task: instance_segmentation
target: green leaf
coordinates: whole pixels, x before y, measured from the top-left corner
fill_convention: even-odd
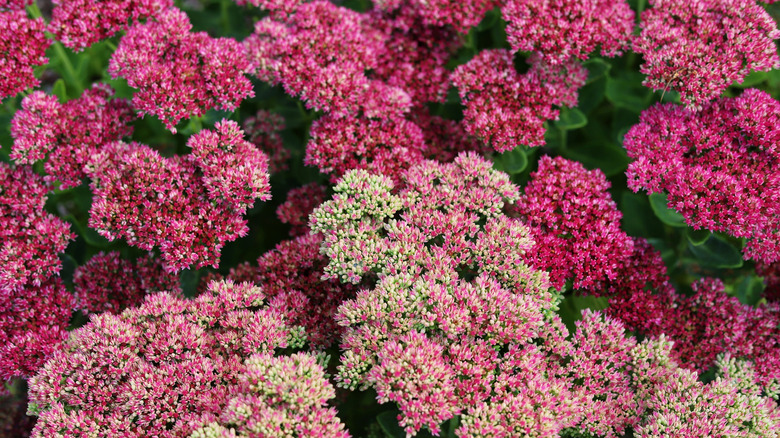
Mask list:
[[[186,269],[181,271],[179,278],[180,278],[180,285],[182,289],[183,295],[187,297],[194,297],[197,291],[197,287],[199,283],[199,271],[196,269]]]
[[[705,242],[699,245],[688,244],[688,248],[701,266],[712,268],[737,268],[742,266],[743,262],[741,252],[729,242],[717,235],[712,234]]]
[[[608,177],[624,172],[628,165],[629,160],[624,149],[617,145],[607,142],[591,142],[583,144],[578,144],[566,150],[563,155],[566,158],[582,162],[588,169],[599,168]]]
[[[586,126],[588,121],[584,113],[575,108],[564,108],[561,109],[559,119],[555,124],[560,128],[566,130],[574,130]]]
[[[685,227],[686,224],[683,216],[674,210],[668,207],[667,197],[665,193],[654,193],[649,196],[650,205],[656,216],[665,224],[675,227]]]
[[[589,295],[582,296],[578,295],[570,295],[565,297],[561,304],[558,312],[562,320],[572,333],[575,328],[575,322],[582,318],[582,311],[586,309],[597,310],[602,310],[608,308],[608,300],[604,297],[596,297]]]
[[[616,106],[630,110],[636,113],[640,113],[647,108],[651,96],[650,90],[641,85],[641,80],[637,81],[635,77],[627,78],[615,78],[609,77],[607,82],[606,91],[607,98]]]
[[[604,75],[602,77],[586,85],[579,90],[578,108],[584,113],[588,114],[594,109],[604,100],[606,88],[607,79]]]
[[[379,413],[376,418],[383,431],[387,434],[388,437],[397,438],[405,438],[406,434],[402,427],[398,424],[397,417],[399,413],[396,409]]]
[[[610,69],[611,65],[601,58],[591,58],[583,63],[583,66],[587,68],[589,72],[588,79],[587,77],[586,85],[591,83],[605,76]]]
[[[528,159],[525,153],[522,149],[522,145],[515,148],[515,149],[505,152],[500,155],[500,164],[504,171],[510,174],[516,174],[521,172],[528,166]]]
[[[621,222],[625,231],[632,236],[638,236],[647,238],[652,237],[660,237],[664,235],[664,230],[663,226],[655,216],[646,196],[634,193],[627,190],[623,192],[620,199],[621,203],[620,208],[623,213],[623,218]]]
[[[766,286],[762,278],[755,275],[751,275],[744,278],[736,285],[736,296],[742,304],[754,306],[760,301],[762,297],[761,295]]]
[[[731,85],[740,88],[749,88],[759,84],[767,80],[768,78],[767,72],[761,71],[754,71],[747,75],[740,84],[737,80]]]
[[[62,104],[68,100],[65,81],[61,78],[54,83],[52,88],[52,92],[58,99]]]
[[[690,228],[686,230],[686,236],[691,244],[697,246],[705,243],[709,238],[712,233],[708,230],[704,229],[694,230]]]

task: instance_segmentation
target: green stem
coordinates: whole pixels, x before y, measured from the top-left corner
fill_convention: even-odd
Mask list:
[[[224,33],[228,33],[230,30],[230,25],[228,4],[228,0],[221,0],[221,21]]]
[[[76,95],[81,95],[83,91],[83,87],[81,83],[81,79],[77,76],[75,69],[61,43],[56,42],[51,45],[54,49],[57,60],[61,61],[63,67],[65,71],[65,75],[68,80],[68,85],[73,85],[76,89]]]

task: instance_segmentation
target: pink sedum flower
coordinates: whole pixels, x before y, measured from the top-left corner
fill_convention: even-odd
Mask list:
[[[774,40],[780,38],[780,34],[772,17],[760,6],[751,0],[651,0],[650,7],[641,14],[641,32],[634,42],[634,51],[643,55],[645,63],[639,69],[648,76],[644,84],[655,90],[672,89],[680,93],[682,102],[692,108],[700,108],[713,99],[718,98],[732,82],[741,82],[750,71],[764,71],[780,67],[780,60]]]
[[[14,142],[10,156],[17,162],[31,164],[44,159],[45,179],[49,182],[59,181],[61,190],[78,186],[85,177],[84,167],[92,155],[96,154],[104,144],[119,140],[132,134],[131,123],[134,119],[129,103],[122,99],[112,99],[113,91],[107,84],[95,84],[80,97],[60,104],[56,97],[37,91],[24,98],[22,102],[22,109],[16,112],[11,124],[11,132]]]
[[[354,169],[364,169],[386,175],[399,182],[401,173],[410,166],[423,161],[424,139],[422,130],[415,124],[405,119],[397,118],[382,120],[349,117],[341,118],[326,115],[313,123],[310,132],[310,139],[306,147],[305,164],[318,167],[322,173],[330,174],[332,183],[336,181],[348,171]]]
[[[744,92],[740,97],[718,99],[697,112],[670,104],[654,106],[643,112],[638,123],[627,133],[624,142],[628,155],[634,159],[627,171],[629,189],[636,191],[643,189],[650,193],[667,192],[669,206],[683,215],[689,226],[728,233],[733,236],[748,239],[743,253],[749,258],[766,263],[772,263],[780,259],[780,236],[777,231],[780,220],[780,173],[775,169],[780,156],[780,104],[763,91],[752,89]]]
[[[157,16],[165,10],[173,6],[173,0],[121,0],[101,1],[98,7],[88,0],[56,0],[52,12],[52,18],[48,28],[62,44],[76,51],[80,51],[97,42],[110,37],[128,28],[128,20],[133,23]]]
[[[559,112],[553,106],[576,106],[578,89],[586,83],[587,70],[574,60],[557,66],[547,65],[537,56],[530,58],[531,68],[527,73],[521,75],[515,71],[511,54],[507,49],[483,50],[467,63],[458,67],[453,73],[452,79],[465,106],[463,124],[466,131],[492,146],[498,152],[508,151],[519,145],[539,146],[544,144],[545,120],[557,120]]]
[[[192,33],[190,21],[184,12],[174,8],[170,8],[149,19],[146,23],[132,26],[121,40],[109,63],[109,72],[113,78],[124,77],[129,85],[138,89],[133,98],[133,106],[142,114],[156,115],[174,133],[175,126],[181,119],[193,116],[202,116],[207,110],[218,107],[224,110],[235,110],[242,100],[253,95],[251,84],[244,74],[249,72],[251,66],[240,44],[231,38],[212,38],[204,32]]]
[[[74,273],[73,278],[77,307],[87,313],[97,313],[108,312],[116,314],[129,307],[133,307],[141,304],[145,295],[160,291],[168,291],[172,293],[180,293],[179,278],[165,271],[161,263],[150,255],[143,256],[134,261],[122,259],[116,251],[107,253],[102,252],[94,256],[83,265],[78,267]]]
[[[398,8],[409,9],[419,16],[424,24],[430,26],[448,26],[460,33],[468,33],[469,29],[477,25],[488,11],[500,5],[502,1],[496,0],[472,0],[468,1],[446,0],[382,0],[375,2],[378,9],[391,12]]]
[[[302,326],[306,329],[309,346],[313,349],[323,349],[329,347],[337,342],[343,330],[336,323],[334,316],[339,305],[356,294],[357,286],[350,284],[342,284],[334,279],[322,279],[324,269],[328,262],[327,258],[319,253],[322,237],[306,233],[292,240],[281,242],[272,250],[265,253],[257,259],[256,282],[262,286],[273,307],[280,309],[293,324]]]
[[[600,0],[557,0],[541,2],[530,0],[509,0],[501,7],[502,14],[507,23],[507,38],[513,53],[527,51],[538,52],[549,64],[558,64],[566,62],[570,58],[586,59],[598,46],[603,56],[619,56],[629,45],[634,26],[634,13],[626,1]]]
[[[543,156],[539,161],[538,170],[531,174],[531,179],[514,209],[531,229],[533,238],[537,243],[527,255],[528,262],[536,268],[550,272],[550,278],[554,287],[561,289],[567,280],[572,280],[574,289],[599,290],[603,281],[616,279],[621,262],[631,255],[633,248],[633,241],[620,227],[621,214],[608,191],[610,184],[600,170],[587,171],[580,163],[557,157]]]
[[[186,437],[198,429],[217,420],[232,398],[253,390],[251,385],[242,384],[242,379],[256,375],[253,354],[272,354],[275,349],[301,346],[303,333],[299,328],[287,326],[281,313],[263,306],[264,297],[260,289],[249,284],[235,284],[231,282],[214,282],[207,293],[193,300],[175,297],[165,292],[148,296],[140,307],[126,310],[120,315],[105,313],[93,317],[87,325],[75,331],[62,349],[56,353],[30,382],[30,411],[39,416],[33,436],[42,437],[58,433],[68,435],[88,433],[102,435]],[[281,396],[289,396],[291,388],[273,387],[268,392],[279,390]]]
[[[248,231],[246,221],[242,216],[255,199],[269,199],[267,157],[252,145],[242,139],[242,133],[234,122],[221,122],[214,131],[205,130],[190,139],[188,144],[194,151],[190,155],[164,158],[147,146],[137,144],[113,143],[92,157],[86,169],[94,196],[88,223],[109,241],[122,236],[129,244],[147,250],[159,247],[167,270],[174,272],[192,266],[217,265],[220,251],[224,244],[244,235]]]
[[[37,86],[41,83],[34,75],[34,67],[46,64],[48,60],[45,53],[51,43],[44,35],[45,22],[42,18],[32,19],[28,17],[23,5],[13,5],[21,8],[6,11],[4,8],[0,8],[0,51],[3,55],[3,61],[0,65],[0,99],[13,96],[26,89]]]

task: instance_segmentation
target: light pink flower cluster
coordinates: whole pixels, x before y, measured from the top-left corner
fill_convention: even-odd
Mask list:
[[[185,13],[175,8],[170,8],[152,17],[145,23],[132,26],[122,38],[110,61],[108,70],[113,78],[124,77],[129,85],[138,89],[133,98],[133,107],[141,113],[156,115],[171,131],[176,132],[174,127],[181,119],[193,116],[202,116],[207,110],[217,107],[226,110],[235,110],[243,99],[253,95],[251,83],[243,74],[250,72],[250,64],[241,44],[230,38],[212,38],[204,32],[192,33],[190,21]]]
[[[778,225],[780,221],[780,174],[776,168],[780,155],[780,104],[763,91],[751,89],[736,98],[725,98],[711,102],[698,113],[673,104],[657,105],[643,112],[639,122],[627,133],[624,142],[628,155],[635,160],[627,169],[628,187],[635,191],[643,189],[650,193],[667,192],[670,207],[684,216],[687,224],[693,227],[726,232],[734,236],[748,239],[743,253],[749,258],[768,263],[780,260],[780,237]]]
[[[509,0],[501,7],[502,14],[507,23],[507,38],[513,52],[527,51],[538,52],[546,62],[553,64],[558,64],[573,58],[586,59],[598,46],[603,56],[619,56],[629,45],[634,26],[634,13],[627,2],[623,0],[557,0],[541,2],[530,0]]]
[[[327,258],[319,253],[322,238],[316,235],[306,234],[291,240],[281,242],[272,250],[262,255],[257,262],[256,281],[262,288],[271,301],[270,305],[281,310],[291,323],[302,326],[306,329],[309,346],[313,349],[321,349],[329,347],[337,341],[343,330],[336,325],[334,315],[339,305],[345,300],[355,295],[357,287],[351,284],[341,284],[335,279],[322,280],[324,269],[328,262]]]
[[[178,277],[165,271],[161,263],[149,254],[141,257],[134,261],[123,259],[117,251],[106,253],[102,252],[94,256],[83,265],[78,267],[74,273],[73,278],[76,300],[76,307],[87,313],[97,313],[108,312],[116,314],[129,307],[140,305],[145,295],[160,291],[168,291],[175,294],[181,292]]]
[[[244,120],[242,126],[248,137],[250,142],[268,155],[269,159],[269,174],[275,174],[288,168],[287,161],[291,156],[290,151],[284,147],[283,140],[280,133],[285,129],[284,119],[279,115],[266,110],[259,110],[255,116],[249,117]]]
[[[715,380],[707,384],[701,382],[696,373],[680,367],[670,358],[671,343],[662,338],[656,341],[644,341],[631,351],[632,371],[637,399],[644,409],[641,421],[634,429],[634,436],[644,438],[679,437],[684,438],[707,437],[780,437],[780,410],[774,400],[764,395],[754,380],[755,375],[749,362],[738,362],[728,357],[721,358],[718,363],[718,375]]]
[[[30,376],[66,335],[64,330],[67,326],[73,309],[73,298],[57,275],[62,267],[58,254],[64,251],[68,244],[75,236],[71,233],[69,224],[44,210],[44,204],[51,187],[28,166],[14,166],[0,163],[0,310],[0,382],[15,376]]]
[[[133,23],[156,16],[169,7],[173,6],[173,0],[117,0],[103,1],[97,6],[91,0],[56,0],[52,12],[52,18],[48,28],[62,44],[78,52],[93,44],[127,29],[129,21]]]
[[[529,71],[522,75],[516,72],[510,51],[501,49],[483,51],[467,63],[457,68],[452,75],[452,80],[465,106],[463,124],[466,131],[489,144],[497,151],[501,152],[513,149],[518,145],[539,146],[544,144],[544,121],[558,118],[559,111],[552,106],[576,106],[578,89],[586,83],[587,71],[581,64],[571,61],[555,66],[546,64],[538,55],[529,59],[531,66]]]
[[[242,390],[229,401],[217,420],[193,432],[189,438],[236,437],[270,437],[281,436],[295,438],[346,438],[350,436],[337,416],[334,408],[326,406],[328,400],[334,398],[335,390],[328,380],[323,368],[328,357],[299,353],[289,356],[275,357],[266,353],[254,355],[244,362],[246,369],[239,377]]]
[[[488,11],[501,5],[502,0],[472,0],[468,1],[448,0],[380,0],[375,2],[377,8],[389,12],[400,8],[412,10],[414,14],[418,15],[423,23],[428,26],[449,26],[461,33],[467,33],[473,27],[477,25]]]
[[[220,251],[224,243],[245,235],[248,229],[243,215],[255,199],[266,200],[270,198],[267,172],[267,157],[242,137],[242,133],[235,122],[225,121],[217,124],[215,131],[204,130],[190,139],[188,145],[194,150],[190,155],[165,158],[148,146],[117,142],[105,146],[101,152],[93,156],[85,170],[90,178],[94,197],[88,224],[109,240],[122,236],[129,244],[147,250],[159,246],[166,269],[173,272],[192,266],[217,265]]]
[[[322,376],[322,369],[301,356],[278,360],[269,358],[275,349],[302,346],[304,332],[298,327],[290,327],[280,312],[263,305],[264,295],[260,289],[247,283],[213,282],[207,293],[193,300],[182,299],[165,292],[148,296],[141,307],[126,310],[120,315],[106,313],[94,316],[87,325],[74,331],[62,350],[58,351],[30,381],[30,412],[39,415],[33,436],[46,437],[61,434],[69,436],[102,435],[136,437],[186,437],[200,428],[243,413],[237,405],[248,397],[258,396],[263,403],[257,405],[258,411],[265,407],[276,415],[249,415],[259,426],[274,429],[274,422],[305,409],[315,413],[332,390]],[[310,375],[312,380],[304,385],[296,370]],[[326,414],[311,419],[315,426],[318,419],[327,419]]]
[[[11,123],[11,131],[14,141],[10,157],[17,162],[32,164],[45,158],[44,169],[47,173],[45,179],[49,182],[59,181],[62,189],[78,186],[86,175],[83,168],[92,156],[97,153],[104,144],[119,140],[131,134],[134,115],[128,101],[121,99],[112,99],[113,90],[105,84],[96,84],[79,98],[60,104],[56,97],[37,91],[22,100],[22,109],[16,112]]]
[[[12,96],[28,88],[37,86],[40,82],[34,75],[34,67],[46,64],[48,60],[45,53],[51,42],[44,36],[44,29],[46,25],[42,18],[29,19],[23,6],[17,10],[7,10],[0,8],[0,51],[3,55],[3,61],[0,65],[0,99]]]
[[[281,222],[290,225],[291,229],[289,234],[294,237],[309,233],[308,220],[312,211],[327,199],[327,187],[317,183],[310,183],[303,186],[292,189],[287,193],[287,197],[283,203],[276,209],[276,214]]]
[[[682,101],[689,106],[697,108],[718,97],[734,81],[741,82],[750,71],[763,71],[780,67],[780,60],[774,40],[780,38],[780,34],[772,17],[753,0],[650,0],[651,7],[641,14],[641,34],[634,42],[634,51],[643,55],[645,63],[639,69],[648,76],[644,84],[656,90],[673,89],[680,93]]]
[[[536,244],[525,257],[528,263],[538,269],[550,272],[550,279],[553,286],[561,290],[567,280],[572,280],[574,289],[599,290],[605,280],[614,280],[618,275],[618,268],[633,252],[633,241],[620,227],[621,214],[608,191],[610,184],[600,170],[587,171],[582,164],[559,157],[543,156],[538,163],[538,170],[533,172],[523,194],[513,208],[531,229],[532,237]]]
[[[230,268],[227,275],[223,275],[217,272],[207,272],[202,276],[200,277],[198,286],[196,290],[197,294],[199,295],[207,292],[210,284],[214,281],[229,280],[235,283],[240,283],[247,282],[257,284],[257,267],[252,265],[250,262],[244,262]]]

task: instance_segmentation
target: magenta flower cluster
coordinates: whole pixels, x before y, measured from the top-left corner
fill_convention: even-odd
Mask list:
[[[5,6],[0,6],[0,51],[3,55],[3,61],[0,65],[0,99],[14,95],[30,87],[38,86],[40,82],[34,75],[34,67],[46,64],[48,60],[45,53],[51,43],[44,35],[45,22],[41,19],[32,19],[27,17],[23,3],[18,10],[14,8],[7,10]]]
[[[650,193],[668,193],[668,206],[679,212],[691,227],[725,232],[733,236],[748,239],[743,253],[749,258],[768,263],[780,260],[780,238],[778,234],[780,219],[780,176],[776,168],[780,155],[780,104],[764,92],[750,89],[737,98],[723,98],[709,103],[699,112],[671,104],[657,105],[643,112],[639,122],[627,133],[624,142],[628,155],[635,160],[629,166],[627,173],[629,187],[635,191],[642,189]]]
[[[56,97],[39,91],[34,92],[22,100],[22,109],[17,111],[11,123],[11,133],[14,138],[14,142],[10,156],[18,163],[32,164],[44,160],[45,179],[50,183],[59,182],[59,188],[64,189],[78,186],[86,176],[84,167],[92,156],[98,153],[105,144],[121,139],[132,134],[132,128],[130,124],[134,119],[132,108],[126,100],[113,98],[113,91],[108,85],[96,84],[80,97],[61,104]]]
[[[147,250],[159,247],[166,269],[173,272],[192,266],[217,265],[221,248],[224,244],[246,234],[248,230],[243,215],[256,199],[270,200],[269,177],[267,173],[268,160],[265,154],[243,138],[243,133],[234,121],[219,122],[214,131],[204,130],[190,138],[188,145],[193,151],[190,155],[166,158],[150,147],[135,143],[112,142],[90,158],[85,170],[90,179],[94,198],[90,213],[89,224],[110,241],[121,236],[131,245]]]
[[[206,430],[217,430],[243,437],[247,429],[290,430],[290,436],[346,436],[333,410],[324,406],[326,400],[333,397],[333,388],[325,378],[320,361],[302,353],[285,358],[273,356],[275,349],[301,346],[305,338],[303,331],[286,323],[284,315],[274,308],[265,306],[262,290],[247,283],[213,282],[206,293],[193,300],[178,298],[166,292],[148,296],[140,307],[126,310],[120,315],[105,313],[93,317],[90,323],[74,332],[63,348],[55,353],[30,384],[30,411],[39,416],[33,437],[90,435],[154,436],[167,437],[210,436]],[[307,429],[323,431],[318,435],[305,435]]]
[[[117,314],[126,308],[139,306],[147,294],[164,291],[174,294],[180,292],[179,277],[167,272],[161,263],[150,254],[140,257],[134,261],[123,259],[117,251],[106,253],[101,252],[76,269],[73,276],[76,304],[76,308],[80,309],[86,313],[101,313],[106,312]]]
[[[175,126],[181,119],[193,116],[202,116],[208,109],[217,108],[234,111],[242,100],[253,95],[252,85],[244,75],[249,72],[251,66],[240,44],[231,38],[213,38],[204,32],[191,33],[192,25],[184,12],[174,8],[169,8],[154,15],[145,23],[132,26],[122,38],[110,61],[108,72],[115,78],[120,77],[125,78],[130,86],[138,89],[133,96],[133,107],[142,114],[156,115],[171,131],[176,132]]]
[[[681,100],[690,107],[700,108],[708,102],[720,96],[732,82],[741,82],[750,71],[764,71],[780,67],[780,60],[774,40],[780,38],[780,33],[772,17],[753,0],[650,0],[650,7],[641,14],[641,34],[634,40],[633,51],[643,55],[645,63],[639,69],[648,76],[644,84],[656,90],[674,89],[680,93]]]
[[[540,2],[532,0],[507,0],[501,8],[502,14],[507,23],[507,38],[513,52],[531,51],[540,53],[546,62],[556,64],[564,62],[571,58],[587,59],[589,54],[599,47],[603,56],[618,56],[629,46],[634,25],[634,14],[627,2],[620,0],[557,0]]]
[[[574,60],[558,65],[549,64],[538,55],[528,58],[531,66],[527,73],[521,75],[515,70],[510,51],[501,49],[483,50],[467,63],[459,67],[453,72],[452,81],[456,87],[465,106],[463,124],[465,131],[489,144],[498,152],[513,150],[517,145],[539,146],[544,144],[545,121],[558,119],[559,111],[552,106],[577,106],[577,90],[584,85],[587,78],[587,70]]]
[[[56,216],[45,211],[43,207],[51,187],[29,166],[17,166],[0,163],[0,273],[0,379],[4,381],[12,377],[20,376],[27,377],[33,374],[61,340],[67,336],[66,328],[74,307],[73,297],[57,275],[63,266],[58,256],[76,236],[70,230],[70,225]]]

